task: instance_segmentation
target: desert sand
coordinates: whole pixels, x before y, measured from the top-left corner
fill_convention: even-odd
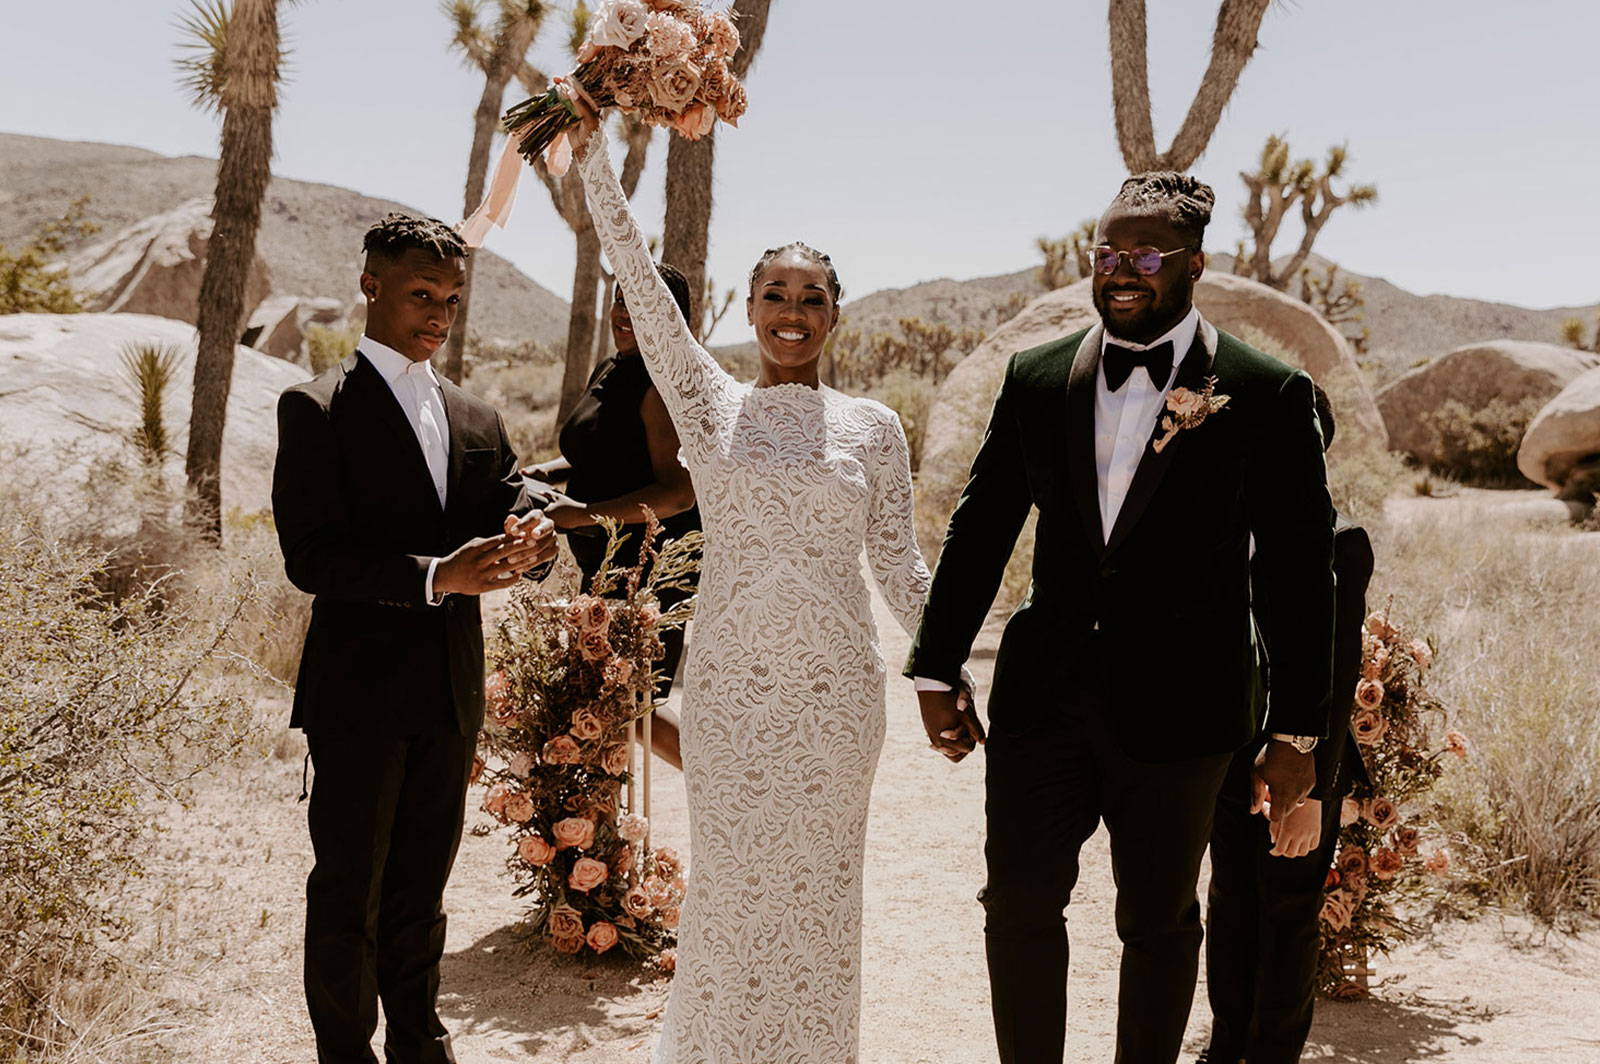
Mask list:
[[[312,861],[299,794],[302,740],[284,730],[271,748],[229,776],[204,783],[191,810],[172,810],[150,871],[128,899],[129,911],[158,950],[177,1022],[161,1038],[183,1060],[298,1064],[315,1058],[299,986],[303,881]],[[952,766],[926,748],[910,683],[890,687],[889,735],[879,768],[868,840],[861,1061],[865,1064],[975,1064],[993,1060],[977,892],[982,878],[982,756]],[[1321,1003],[1306,1059],[1375,1064],[1422,1060],[1466,1064],[1531,1060],[1577,1064],[1600,1060],[1600,1023],[1595,1014],[1600,935],[1571,938],[1544,934],[1522,921],[1493,918],[1449,926],[1379,962],[1373,1000],[1355,1004]],[[617,959],[584,964],[526,948],[517,931],[521,908],[503,864],[510,848],[483,814],[473,813],[446,901],[450,921],[440,1003],[462,1063],[513,1061],[541,1064],[641,1064],[649,1059],[669,983]],[[1118,947],[1112,925],[1113,890],[1103,829],[1085,850],[1082,878],[1069,913],[1073,949],[1068,1060],[1111,1060]],[[687,851],[687,816],[680,776],[664,767],[655,775],[657,837]],[[879,601],[875,614],[890,665],[903,661],[908,642]],[[1185,1061],[1202,1046],[1208,1018],[1202,985],[1190,1020]],[[987,682],[997,630],[989,629],[973,665],[981,684]]]

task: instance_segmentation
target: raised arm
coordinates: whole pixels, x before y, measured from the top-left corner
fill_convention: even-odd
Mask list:
[[[713,451],[729,409],[728,399],[736,382],[695,339],[657,270],[611,164],[604,133],[596,130],[587,146],[580,164],[588,207],[603,249],[624,294],[642,354],[679,433],[685,455],[694,466]]]
[[[932,578],[920,552],[915,533],[914,510],[908,445],[899,418],[887,412],[867,459],[871,496],[865,540],[868,562],[887,605],[908,635],[915,635]]]

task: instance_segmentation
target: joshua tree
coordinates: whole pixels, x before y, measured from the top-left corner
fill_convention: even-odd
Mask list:
[[[165,345],[143,343],[130,345],[123,350],[121,359],[127,383],[134,394],[134,400],[140,420],[132,433],[131,440],[145,465],[159,477],[159,469],[171,450],[170,441],[166,428],[165,397],[175,374],[180,355],[177,349]]]
[[[1353,333],[1339,327],[1343,325],[1364,322],[1365,299],[1361,282],[1339,278],[1339,267],[1330,261],[1320,278],[1307,266],[1300,271],[1300,299],[1317,310],[1323,318],[1341,332],[1358,355],[1366,353],[1370,337],[1370,329],[1363,324],[1358,333]]]
[[[666,177],[667,204],[662,258],[684,272],[696,301],[688,320],[692,323],[701,323],[699,303],[705,284],[705,265],[709,249],[709,229],[713,206],[713,174],[715,154],[715,130],[697,141],[672,136],[669,144]],[[771,0],[735,0],[730,11],[741,33],[741,45],[729,63],[731,72],[742,81],[747,75],[765,35]]]
[[[1241,240],[1234,266],[1234,273],[1250,277],[1281,291],[1285,290],[1290,280],[1299,276],[1315,241],[1335,211],[1349,204],[1361,209],[1376,202],[1379,193],[1374,185],[1349,185],[1343,193],[1334,189],[1334,181],[1341,179],[1348,156],[1347,145],[1332,146],[1320,172],[1309,158],[1290,163],[1290,147],[1285,136],[1271,135],[1265,143],[1256,172],[1240,174],[1249,194],[1242,213],[1254,245],[1247,251]],[[1273,269],[1271,248],[1289,211],[1298,205],[1303,228],[1300,244],[1280,270]]]
[[[222,506],[220,475],[226,405],[230,390],[235,348],[250,309],[244,304],[273,150],[273,120],[284,55],[280,40],[277,0],[192,0],[192,9],[183,21],[191,54],[178,63],[197,106],[223,115],[221,146],[213,210],[214,227],[207,252],[198,303],[198,341],[185,475],[190,489],[189,517],[210,541],[220,543]]]
[[[737,297],[737,291],[733,288],[726,289],[719,298],[714,280],[708,276],[705,280],[703,293],[700,306],[701,314],[698,336],[703,339],[710,337],[728,312]]]
[[[1058,240],[1040,236],[1035,244],[1045,260],[1039,269],[1039,281],[1046,290],[1058,289],[1090,275],[1089,251],[1093,243],[1096,219],[1087,219],[1069,235]]]
[[[1258,43],[1259,29],[1271,0],[1222,0],[1215,29],[1209,64],[1183,123],[1166,153],[1158,153],[1155,143],[1148,81],[1146,7],[1144,0],[1108,0],[1112,95],[1117,139],[1129,173],[1153,170],[1187,170],[1205,150],[1242,73]]]
[[[486,0],[443,0],[442,8],[455,27],[450,44],[461,52],[469,66],[484,75],[484,87],[473,117],[474,131],[466,175],[463,218],[479,206],[484,196],[493,137],[499,127],[505,92],[518,72],[543,23],[548,5],[541,0],[497,0],[494,27],[488,29],[482,16]],[[447,345],[443,373],[458,384],[462,378],[474,261],[470,256],[456,320]]]

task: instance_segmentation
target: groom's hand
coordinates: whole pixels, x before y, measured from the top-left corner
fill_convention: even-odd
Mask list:
[[[925,731],[933,748],[954,762],[959,762],[979,744],[985,741],[984,731],[974,709],[970,692],[963,690],[921,691],[917,693]]]
[[[469,541],[440,561],[434,573],[433,590],[437,595],[450,594],[479,595],[508,586],[512,579],[548,559],[553,543],[553,535],[537,539],[522,539],[503,534]]]
[[[1252,813],[1261,812],[1265,806],[1276,835],[1276,829],[1290,813],[1302,804],[1315,783],[1315,761],[1311,752],[1301,753],[1288,743],[1276,740],[1268,740],[1256,758],[1254,767]]]

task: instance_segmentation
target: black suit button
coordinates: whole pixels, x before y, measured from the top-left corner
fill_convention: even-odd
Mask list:
[[[1110,579],[1116,576],[1119,570],[1116,567],[1109,565],[1102,565],[1099,570],[1099,574],[1102,579]]]

